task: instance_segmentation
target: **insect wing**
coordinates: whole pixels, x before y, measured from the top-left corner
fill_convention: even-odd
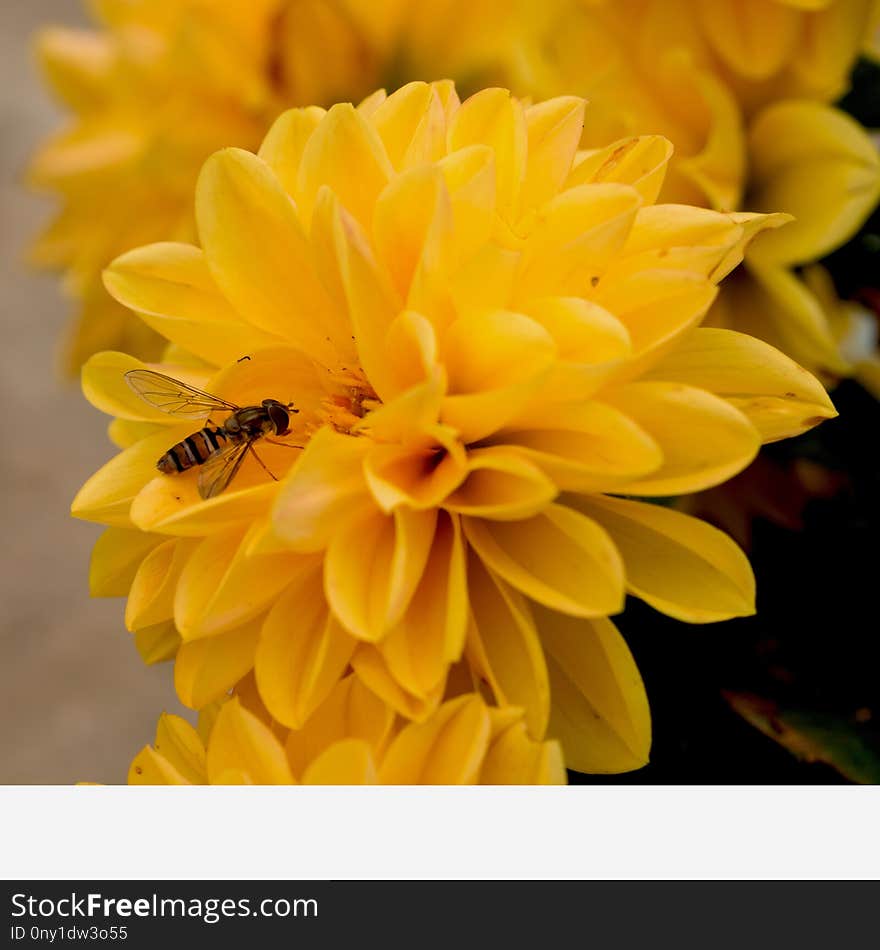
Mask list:
[[[222,493],[231,482],[239,470],[250,446],[250,440],[236,443],[231,443],[212,454],[199,470],[198,483],[199,494],[204,499],[210,499]]]
[[[149,370],[133,370],[126,372],[125,377],[129,385],[144,401],[166,413],[187,418],[203,417],[212,411],[236,411],[238,406],[219,397],[197,389],[171,377]]]

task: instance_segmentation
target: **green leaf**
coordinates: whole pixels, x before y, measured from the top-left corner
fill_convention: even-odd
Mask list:
[[[731,707],[752,725],[787,749],[798,758],[810,762],[823,762],[833,767],[846,778],[859,784],[880,784],[880,737],[875,727],[842,716],[798,708],[787,708],[771,700],[747,693],[724,692],[724,696]]]

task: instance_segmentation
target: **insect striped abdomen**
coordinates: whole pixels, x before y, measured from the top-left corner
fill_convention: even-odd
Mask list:
[[[173,446],[157,461],[157,467],[161,473],[172,474],[182,472],[207,461],[215,451],[228,441],[228,437],[223,428],[209,426],[200,430]]]

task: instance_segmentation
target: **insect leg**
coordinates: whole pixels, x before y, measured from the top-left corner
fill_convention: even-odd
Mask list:
[[[247,445],[247,450],[249,451],[259,464],[273,480],[278,481],[278,478],[274,475],[260,458],[253,447],[253,443],[249,442]]]
[[[261,440],[266,443],[282,447],[297,449],[303,449],[304,446],[296,444],[287,443],[279,441],[277,441],[267,437],[265,437]]]

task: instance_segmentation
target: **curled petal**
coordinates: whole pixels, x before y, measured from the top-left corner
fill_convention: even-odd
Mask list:
[[[389,512],[405,504],[417,510],[426,510],[438,507],[462,483],[468,472],[465,450],[445,426],[432,426],[425,432],[423,440],[413,445],[376,445],[367,457],[364,467],[365,476],[376,501],[384,511]]]
[[[557,493],[557,486],[536,465],[504,446],[491,446],[469,452],[467,462],[468,474],[461,485],[443,502],[446,509],[463,515],[494,520],[515,521],[535,515],[554,499]]]

